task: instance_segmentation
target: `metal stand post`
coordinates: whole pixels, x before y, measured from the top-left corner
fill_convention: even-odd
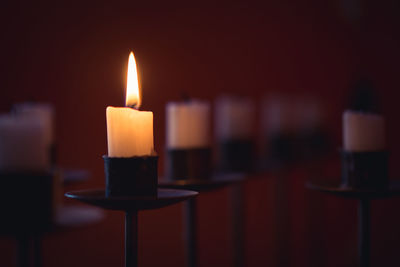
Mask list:
[[[125,218],[125,267],[137,267],[138,265],[138,212],[136,211],[126,211]]]
[[[34,267],[42,267],[42,238],[40,234],[37,234],[33,236],[33,243],[34,261]]]
[[[275,182],[275,210],[276,226],[275,239],[277,252],[276,253],[276,266],[281,267],[290,265],[288,254],[289,252],[289,232],[290,228],[289,221],[290,223],[289,199],[289,184],[287,174],[286,172],[276,173]]]
[[[197,213],[197,206],[196,199],[190,199],[185,202],[185,218],[186,222],[185,223],[186,231],[185,235],[186,251],[186,267],[196,267],[197,265],[197,224],[196,226],[197,220],[196,221]]]
[[[359,255],[359,261],[360,267],[370,267],[370,200],[368,199],[359,199],[358,217],[358,221],[359,233],[358,237]]]
[[[28,267],[29,265],[29,254],[30,239],[28,235],[22,234],[24,235],[19,236],[17,240],[17,266],[20,267]]]
[[[236,267],[244,267],[244,248],[245,250],[244,241],[244,195],[243,184],[238,183],[233,185],[231,190],[232,205],[233,227],[233,231],[232,235],[233,239],[233,261],[234,259],[233,266]]]

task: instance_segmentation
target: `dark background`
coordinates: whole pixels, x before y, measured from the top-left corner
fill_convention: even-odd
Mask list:
[[[260,99],[265,93],[310,94],[320,99],[326,113],[324,122],[334,141],[335,147],[341,144],[341,113],[346,106],[352,85],[361,77],[367,77],[374,83],[382,112],[386,117],[389,149],[391,154],[391,177],[398,178],[400,171],[396,166],[400,158],[400,130],[398,118],[400,42],[399,31],[399,1],[272,1],[261,4],[225,3],[176,3],[162,1],[118,3],[114,1],[76,4],[68,1],[1,3],[0,18],[0,111],[7,112],[13,103],[30,100],[52,102],[56,109],[56,133],[59,166],[88,169],[93,175],[91,181],[64,189],[69,190],[104,186],[102,155],[106,153],[105,107],[109,105],[122,106],[124,102],[127,60],[130,50],[134,51],[142,81],[143,101],[142,110],[154,111],[155,148],[160,155],[160,174],[163,168],[164,153],[165,103],[180,98],[183,92],[195,97],[212,100],[223,92],[250,96],[260,106]],[[299,165],[290,169],[289,196],[290,211],[287,256],[291,266],[354,266],[356,251],[356,202],[307,192],[302,184],[309,178],[310,169]],[[44,266],[123,266],[123,214],[116,212],[107,212],[107,218],[101,223],[88,227],[54,233],[44,238]],[[273,179],[256,179],[246,183],[246,261],[249,266],[275,266],[274,214],[280,203],[275,203]],[[182,205],[177,205],[159,210],[144,212],[140,214],[140,266],[184,266],[184,249],[182,241]],[[199,196],[200,266],[232,266],[229,189]],[[400,199],[376,200],[372,206],[372,266],[399,266],[398,258],[400,237],[398,208]],[[0,266],[12,266],[15,252],[15,242],[9,238],[1,238],[0,243]],[[337,159],[315,162],[314,167],[331,177],[340,177]]]

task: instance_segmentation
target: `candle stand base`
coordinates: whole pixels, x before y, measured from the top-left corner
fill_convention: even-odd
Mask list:
[[[208,192],[223,188],[227,186],[241,182],[244,178],[244,174],[232,174],[228,175],[223,175],[213,176],[209,179],[201,179],[171,180],[164,179],[159,181],[159,187],[164,188],[169,188],[190,190],[194,190],[200,192]],[[196,267],[197,265],[197,199],[190,199],[185,206],[185,222],[186,232],[185,230],[186,264],[187,267]]]
[[[194,197],[199,193],[187,190],[163,189],[158,189],[155,197],[132,197],[127,196],[119,197],[107,197],[104,189],[97,190],[86,190],[66,193],[65,196],[79,201],[105,209],[125,211],[125,267],[138,267],[138,212],[142,210],[147,210],[156,209],[172,205]]]
[[[358,249],[359,267],[369,267],[370,265],[370,212],[371,214],[370,205],[371,200],[379,198],[386,198],[400,196],[400,184],[393,182],[386,187],[373,189],[357,189],[336,185],[319,185],[311,183],[306,183],[306,188],[341,197],[358,200],[359,204],[358,209]]]

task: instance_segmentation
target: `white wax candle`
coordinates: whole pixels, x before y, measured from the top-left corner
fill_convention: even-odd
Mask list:
[[[42,122],[37,117],[26,117],[7,115],[2,115],[0,118],[0,171],[11,172],[39,172],[49,170],[49,155],[48,146],[45,134],[46,130]]]
[[[310,96],[301,96],[296,99],[295,104],[293,109],[295,113],[298,126],[297,127],[298,131],[309,132],[315,130],[322,125],[323,117],[323,112],[322,108],[317,100]]]
[[[45,137],[48,144],[50,145],[54,144],[54,110],[52,105],[45,103],[33,103],[26,102],[28,103],[19,103],[14,105],[14,110],[15,114],[22,116],[34,116],[40,119],[44,126],[45,130]]]
[[[383,117],[379,115],[347,110],[343,114],[343,136],[344,150],[348,151],[357,152],[374,151],[385,150],[385,122]]]
[[[248,139],[253,137],[254,129],[254,106],[252,102],[248,99],[235,98],[231,97],[221,97],[216,100],[215,107],[215,130],[216,136],[219,140],[234,139]]]
[[[192,101],[186,102],[171,102],[167,104],[166,109],[166,147],[169,149],[185,149],[206,147],[210,146],[210,106],[208,102]]]
[[[153,113],[148,111],[141,111],[128,107],[107,107],[106,113],[107,123],[108,157],[124,157],[145,156],[154,155],[153,128]],[[139,108],[140,104],[140,100],[138,80],[135,59],[132,52],[129,57],[127,80],[127,84],[126,105]]]
[[[127,157],[151,155],[154,153],[153,134],[153,113],[151,112],[140,111],[130,108],[107,107],[106,113],[107,121],[108,157]]]
[[[295,132],[298,125],[295,112],[293,108],[293,101],[289,98],[284,96],[276,95],[278,96],[266,97],[263,100],[261,113],[262,131],[265,136],[285,133],[283,134],[291,133]]]

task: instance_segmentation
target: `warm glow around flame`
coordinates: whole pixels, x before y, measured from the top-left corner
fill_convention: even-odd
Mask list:
[[[141,101],[139,89],[139,84],[137,70],[135,58],[133,52],[131,52],[129,56],[128,69],[127,74],[127,78],[126,99],[126,106],[129,106],[137,109],[140,107]]]

